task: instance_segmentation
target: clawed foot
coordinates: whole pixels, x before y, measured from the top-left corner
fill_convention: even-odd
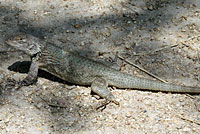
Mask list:
[[[15,88],[15,90],[18,90],[22,87],[26,85],[24,82],[25,81],[16,81]]]
[[[115,101],[110,101],[113,103],[119,106],[120,106],[120,103],[118,101],[114,100]]]
[[[101,105],[96,107],[95,109],[98,110],[103,111],[109,103],[113,103],[119,106],[120,106],[120,103],[117,101],[116,100],[112,101],[105,100],[102,104],[101,102]]]
[[[19,84],[22,88],[22,86],[27,86],[31,85],[36,84],[37,80],[38,79],[34,79],[30,80],[25,78],[24,80],[18,82],[18,86]]]
[[[18,89],[21,87],[18,86],[18,82],[15,80],[11,78],[7,78],[4,83],[4,88],[7,89],[15,89],[13,90]]]
[[[8,82],[8,87],[11,88],[11,87],[15,90],[16,90],[20,89],[23,85],[21,81],[17,81],[13,79],[12,80]]]
[[[10,77],[7,81],[7,88],[14,88],[14,90],[17,90],[24,86],[26,86],[36,83],[36,81],[34,81],[30,83],[31,82],[26,82],[25,80],[21,81],[17,81],[13,79],[10,79]]]

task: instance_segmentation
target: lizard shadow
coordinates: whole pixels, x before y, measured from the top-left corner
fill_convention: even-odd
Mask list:
[[[38,102],[38,100],[44,102],[44,105],[48,105],[50,110],[53,117],[59,118],[64,115],[68,116],[68,114],[71,114],[71,118],[72,118],[83,121],[84,123],[84,119],[83,119],[77,115],[77,116],[70,113],[66,112],[67,110],[65,109],[70,109],[70,106],[72,106],[75,110],[78,113],[81,109],[81,108],[86,110],[84,110],[87,114],[88,112],[91,113],[95,110],[91,110],[91,108],[93,106],[84,106],[79,100],[71,101],[72,100],[74,96],[66,96],[62,98],[55,96],[53,95],[55,94],[49,94],[48,93],[48,91],[42,91],[43,93],[36,96],[37,97],[32,99],[36,102]],[[21,73],[23,74],[27,74],[29,70],[31,63],[30,61],[17,61],[8,67],[8,70]],[[52,81],[61,83],[69,85],[72,85],[72,83],[69,83],[47,72],[39,69],[38,76]],[[51,120],[54,122],[53,126],[55,126],[59,128],[60,129],[62,129],[66,127],[70,127],[71,129],[75,129],[77,125],[78,127],[79,125],[79,123],[73,124],[73,126],[69,126],[66,122],[65,118],[64,116],[62,121],[62,119],[59,119],[59,122],[58,122],[53,119]],[[48,99],[52,97],[53,99],[56,103],[55,103],[56,105],[53,104],[51,99]],[[57,90],[60,92],[64,92],[67,90],[62,90],[61,88]],[[40,97],[44,98],[41,100],[38,98],[42,98]],[[46,97],[47,95],[47,93],[48,95],[48,97]],[[38,96],[42,95],[41,96],[41,97]],[[96,112],[98,112],[99,111],[95,111]],[[51,97],[49,97],[50,95]],[[86,123],[85,125],[87,125]],[[64,107],[61,107],[62,106]]]

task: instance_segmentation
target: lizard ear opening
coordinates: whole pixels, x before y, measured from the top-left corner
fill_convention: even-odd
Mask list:
[[[33,56],[34,55],[41,51],[40,48],[39,44],[38,43],[28,42],[27,46],[28,45],[27,47],[29,55]]]

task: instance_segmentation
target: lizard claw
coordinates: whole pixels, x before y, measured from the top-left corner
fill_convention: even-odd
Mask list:
[[[7,80],[6,88],[11,89],[17,90],[22,87],[20,85],[19,83],[21,83],[13,79],[9,78]]]
[[[13,80],[9,82],[9,85],[15,88],[13,89],[15,90],[19,90],[21,87],[29,85],[25,82],[27,81],[22,80],[24,81],[19,81]]]
[[[113,103],[119,106],[120,106],[120,103],[118,101],[114,100],[110,102],[112,102]]]
[[[23,80],[18,82],[17,84],[21,86],[21,87],[24,86],[28,86],[36,83],[37,82],[37,78],[35,81],[35,79],[30,81],[31,80],[25,79]]]
[[[96,107],[96,110],[102,109],[99,111],[103,111],[109,103],[113,103],[119,106],[120,106],[120,103],[119,102],[115,100],[111,101],[105,100],[100,106]]]
[[[109,101],[105,100],[102,104],[101,102],[101,105],[98,106],[94,109],[99,110],[100,108],[100,111],[103,111],[106,107],[111,101]]]

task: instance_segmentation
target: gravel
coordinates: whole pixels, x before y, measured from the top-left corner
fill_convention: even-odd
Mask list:
[[[5,42],[8,37],[20,32],[33,35],[58,45],[66,49],[70,49],[80,54],[131,74],[152,79],[150,76],[117,58],[118,54],[170,83],[200,87],[199,79],[199,75],[200,70],[199,66],[200,38],[200,0],[72,0],[45,0],[0,0],[0,62],[0,132],[3,134],[92,134],[110,134],[114,133],[119,134],[128,134],[159,133],[164,134],[168,133],[173,134],[199,134],[200,130],[200,102],[199,95],[195,95],[155,92],[132,90],[122,90],[109,87],[120,102],[120,107],[113,104],[108,104],[102,111],[96,109],[104,100],[95,98],[90,92],[90,87],[75,85],[65,82],[43,71],[39,71],[39,78],[37,84],[15,90],[12,85],[14,80],[22,80],[27,74],[30,58],[23,53],[16,50],[8,46]]]

